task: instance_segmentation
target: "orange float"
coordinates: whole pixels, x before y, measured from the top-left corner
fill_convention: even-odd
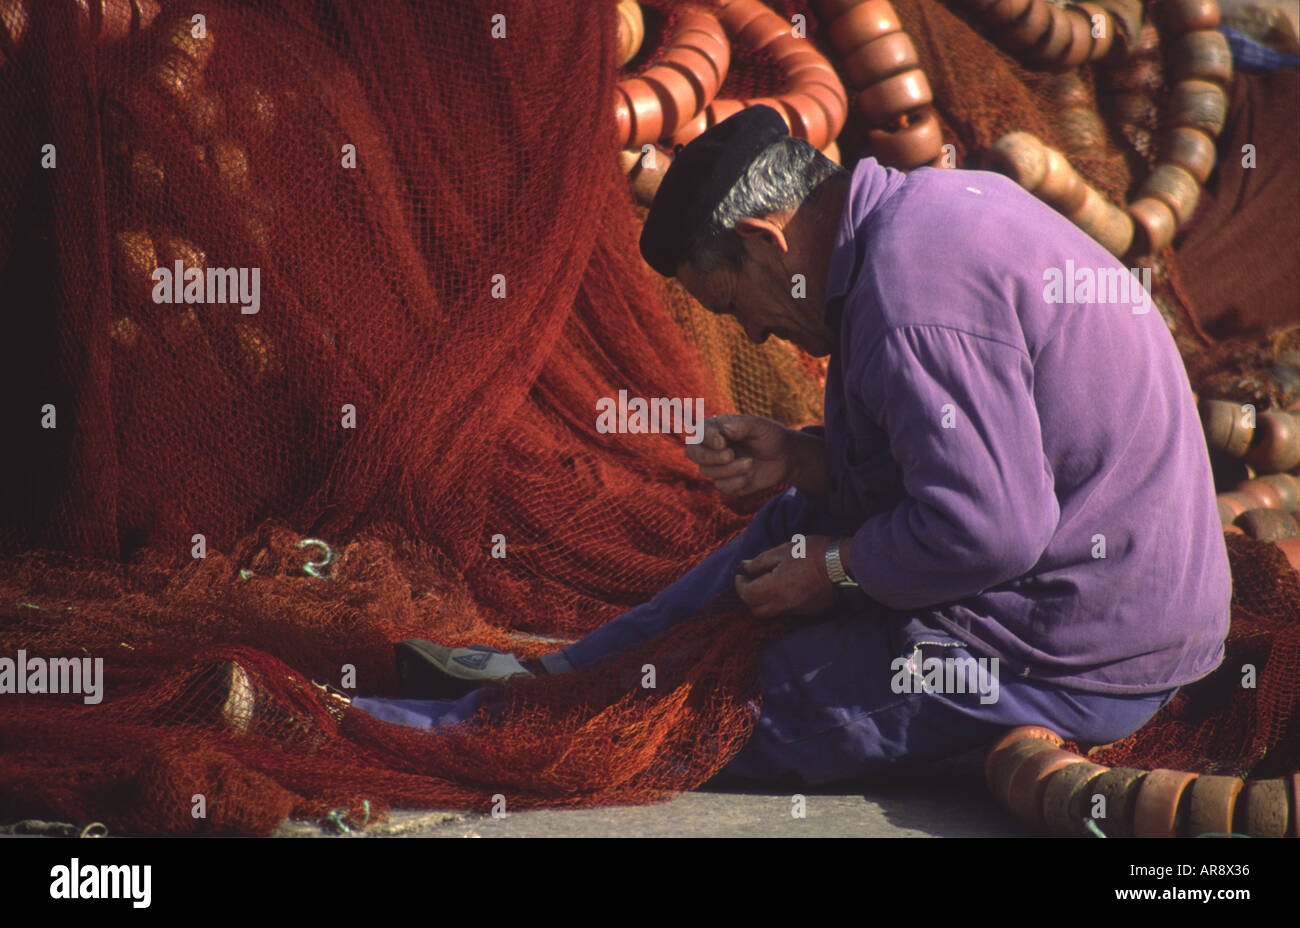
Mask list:
[[[1244,787],[1244,781],[1236,777],[1214,776],[1199,776],[1191,786],[1188,828],[1188,835],[1194,837],[1204,833],[1224,834],[1232,832],[1236,806]]]
[[[1215,137],[1221,132],[1226,120],[1227,108],[1227,97],[1217,83],[1189,78],[1178,82],[1175,86],[1169,110],[1169,117],[1173,127],[1186,127],[1200,130]]]
[[[1287,836],[1290,817],[1287,783],[1283,778],[1247,782],[1240,804],[1241,808],[1240,816],[1246,833],[1253,837],[1272,838],[1282,838]]]
[[[877,159],[883,163],[907,170],[926,164],[933,158],[933,152],[942,148],[942,134],[937,118],[932,110],[928,110],[898,130],[874,129],[868,131],[869,144]]]
[[[1281,509],[1290,512],[1300,507],[1300,480],[1288,474],[1270,474],[1245,481],[1235,488],[1234,493],[1256,500],[1260,507]]]
[[[773,12],[762,3],[733,0],[733,2],[727,3],[718,14],[718,21],[729,36],[737,36],[755,20],[763,16],[764,12]]]
[[[1174,43],[1173,62],[1175,70],[1180,78],[1192,78],[1229,84],[1233,75],[1232,56],[1225,35],[1215,30],[1202,30],[1183,34]]]
[[[1187,817],[1188,797],[1188,788],[1198,777],[1193,773],[1164,769],[1152,770],[1145,778],[1138,793],[1134,811],[1134,823],[1133,834],[1137,837],[1165,838],[1178,836]]]
[[[1278,411],[1270,411],[1258,415],[1252,442],[1245,455],[1245,460],[1261,473],[1274,473],[1291,470],[1300,465],[1300,423],[1294,415]]]
[[[1008,176],[1022,187],[1032,192],[1040,188],[1048,168],[1047,147],[1032,134],[1025,132],[1011,132],[999,138],[988,151],[991,166]]]
[[[1163,201],[1150,197],[1141,197],[1129,204],[1128,211],[1135,226],[1136,249],[1139,254],[1154,255],[1172,243],[1177,227],[1177,221],[1172,211]]]
[[[1019,20],[1029,9],[1033,0],[996,0],[983,9],[983,16],[991,22],[998,25],[1009,25]]]
[[[1165,137],[1162,153],[1165,160],[1186,170],[1200,183],[1205,183],[1213,169],[1217,157],[1213,139],[1203,131],[1184,127],[1178,127],[1171,130]]]
[[[1050,832],[1063,835],[1082,835],[1088,832],[1083,822],[1089,817],[1091,785],[1108,768],[1084,760],[1083,763],[1065,765],[1048,777],[1042,799],[1043,821]]]
[[[1093,45],[1089,56],[1090,60],[1097,60],[1106,56],[1113,45],[1115,35],[1116,23],[1109,10],[1095,3],[1083,2],[1071,6],[1088,20]]]
[[[1043,39],[1029,51],[1030,56],[1039,62],[1050,63],[1056,62],[1066,50],[1071,38],[1071,26],[1066,10],[1048,3],[1051,20],[1049,28]],[[1037,0],[1038,3],[1046,0]]]
[[[761,104],[770,106],[782,116],[792,135],[805,140],[819,149],[825,149],[839,133],[847,116],[847,104],[841,83],[832,65],[809,41],[793,34],[791,24],[758,0],[731,0],[718,14],[716,21],[724,42],[733,41],[755,50],[763,50],[774,57],[789,87],[787,92],[773,97],[742,100],[712,99],[702,111],[693,115],[669,133],[673,144],[685,144],[708,128],[748,106]]]
[[[843,57],[842,64],[849,79],[855,85],[864,86],[876,80],[919,67],[919,59],[917,51],[909,36],[903,32],[895,32],[874,39],[854,49]]]
[[[1035,753],[1017,766],[1011,775],[1008,787],[1008,804],[1014,816],[1024,824],[1035,829],[1043,829],[1045,825],[1043,802],[1048,780],[1054,774],[1068,766],[1089,764],[1085,758],[1061,748],[1054,748]]]
[[[855,102],[870,124],[868,132],[873,153],[883,164],[905,169],[941,163],[943,138],[937,115],[928,107],[933,95],[915,47],[888,0],[816,0],[817,10],[833,45],[841,54],[842,66],[856,95]]]
[[[986,755],[985,770],[986,783],[993,789],[994,765],[1005,752],[1014,746],[1023,742],[1032,741],[1046,742],[1048,747],[1060,747],[1064,741],[1056,732],[1041,726],[1021,726],[1012,729],[999,738],[988,750]]]
[[[932,92],[923,70],[916,68],[879,81],[865,88],[855,99],[855,103],[867,118],[877,124],[885,124],[898,117],[932,103]]]
[[[1292,836],[1300,839],[1300,770],[1291,775],[1290,779]]]
[[[1055,61],[1055,66],[1061,70],[1074,70],[1090,59],[1093,50],[1092,24],[1089,18],[1079,11],[1066,8],[1063,13],[1069,25],[1070,39],[1065,49]]]
[[[1167,24],[1174,32],[1181,33],[1202,30],[1216,29],[1220,22],[1220,11],[1216,0],[1174,0],[1164,6],[1164,17]]]
[[[636,148],[660,138],[664,133],[664,117],[662,105],[654,87],[640,77],[619,83],[616,95],[616,122],[619,127],[628,126],[627,133],[622,143],[624,147]]]
[[[710,101],[716,96],[725,73],[720,74],[715,63],[706,52],[692,45],[682,45],[671,49],[660,59],[659,64],[677,71],[691,84],[695,96]]]
[[[864,0],[831,21],[828,30],[831,41],[837,50],[845,54],[884,35],[901,31],[902,25],[891,4],[886,0]]]
[[[1133,837],[1134,815],[1138,795],[1148,771],[1143,770],[1117,767],[1108,770],[1093,781],[1093,793],[1104,797],[1105,816],[1094,819],[1108,837]]]
[[[1293,569],[1300,571],[1300,539],[1285,539],[1275,543],[1287,559]]]
[[[1014,50],[1023,51],[1032,48],[1045,40],[1052,28],[1052,5],[1044,0],[1033,0],[1024,16],[1010,25],[1005,35],[1007,45]]]
[[[1035,755],[1048,752],[1055,754],[1059,749],[1047,741],[1039,739],[1023,739],[990,756],[989,774],[991,790],[1004,807],[1011,808],[1012,782],[1018,770]]]
[[[1239,527],[1249,536],[1259,541],[1278,542],[1300,537],[1300,522],[1289,513],[1274,509],[1257,508],[1248,510],[1237,517],[1233,524]]]
[[[621,147],[633,149],[679,132],[689,125],[697,125],[696,119],[717,93],[730,65],[730,47],[718,19],[702,9],[688,8],[680,17],[663,54],[655,64],[639,75],[619,82],[615,96],[615,119]]]
[[[1128,213],[1105,198],[1101,197],[1102,203],[1098,215],[1088,224],[1079,224],[1082,228],[1109,252],[1117,257],[1129,251],[1135,235],[1135,224]]]
[[[1062,153],[1052,148],[1047,148],[1047,170],[1040,185],[1034,192],[1042,200],[1064,214],[1068,215],[1077,211],[1083,206],[1088,190],[1087,186]]]
[[[625,65],[638,54],[644,39],[644,20],[640,5],[633,0],[621,0],[617,5],[617,37],[620,61],[620,65]]]
[[[749,49],[762,50],[783,37],[798,40],[792,33],[791,23],[778,15],[770,16],[758,15],[748,25],[735,34],[734,42]]]
[[[1173,212],[1180,226],[1184,224],[1191,218],[1199,201],[1200,187],[1195,178],[1189,172],[1174,164],[1164,163],[1158,165],[1139,188],[1139,196],[1149,196],[1163,201]]]
[[[1227,493],[1216,496],[1216,502],[1220,519],[1225,526],[1234,523],[1237,518],[1252,508],[1253,503],[1234,493]]]
[[[1083,220],[1077,223],[1113,253],[1153,254],[1171,244],[1179,227],[1192,217],[1201,189],[1214,165],[1213,139],[1221,131],[1226,118],[1227,98],[1221,86],[1232,81],[1232,64],[1225,38],[1214,29],[1220,19],[1216,0],[1172,0],[1165,11],[1176,35],[1173,54],[1174,70],[1180,75],[1167,108],[1168,152],[1139,193],[1136,202],[1124,210],[1102,210],[1063,167],[1052,163],[1039,187],[1025,186],[1063,213]],[[1124,54],[1135,60],[1134,69],[1145,57],[1157,79],[1155,59],[1159,35],[1150,23],[1142,24],[1142,4],[1135,2],[1081,2],[1059,7],[1044,0],[966,0],[980,16],[994,26],[1000,42],[1028,62],[1068,71],[1086,62],[1112,54],[1117,31]],[[1111,103],[1125,124],[1140,125],[1156,115],[1146,90],[1151,80],[1143,76],[1131,87],[1119,83],[1114,89],[1140,91],[1116,96]],[[1006,153],[993,156],[1016,177],[1032,158],[1008,158]],[[1082,137],[1088,137],[1091,127],[1084,123]]]
[[[1222,451],[1233,457],[1240,458],[1249,450],[1255,429],[1245,414],[1246,410],[1239,404],[1221,400],[1202,399],[1198,405],[1207,444],[1210,449]]]

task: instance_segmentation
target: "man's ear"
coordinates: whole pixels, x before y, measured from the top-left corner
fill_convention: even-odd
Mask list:
[[[789,247],[782,226],[768,218],[757,218],[747,217],[736,221],[735,232],[743,238],[757,238],[758,242],[769,244],[783,252],[789,252]]]

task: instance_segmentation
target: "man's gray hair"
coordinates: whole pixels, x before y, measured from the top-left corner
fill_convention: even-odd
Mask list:
[[[771,144],[759,154],[717,207],[689,250],[689,261],[696,273],[707,274],[721,262],[726,262],[739,271],[747,258],[742,239],[735,231],[736,222],[744,218],[756,218],[797,207],[815,194],[825,181],[846,171],[804,140],[786,136]]]

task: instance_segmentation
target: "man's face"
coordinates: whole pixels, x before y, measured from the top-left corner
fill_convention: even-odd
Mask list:
[[[702,275],[687,260],[678,267],[677,278],[700,303],[714,313],[734,315],[752,342],[763,343],[770,334],[790,341],[814,356],[827,356],[832,350],[830,335],[823,322],[823,301],[817,297],[821,286],[799,259],[797,242],[787,238],[780,226],[764,220],[742,220],[737,226],[748,256],[738,271],[724,260]],[[802,296],[796,296],[795,273],[803,273]]]

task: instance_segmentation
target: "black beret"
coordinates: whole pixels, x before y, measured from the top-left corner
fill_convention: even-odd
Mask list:
[[[640,238],[640,250],[646,262],[663,276],[672,277],[717,207],[748,168],[753,159],[772,143],[789,134],[785,123],[777,111],[765,105],[755,105],[742,110],[696,137],[675,156],[656,193]]]

